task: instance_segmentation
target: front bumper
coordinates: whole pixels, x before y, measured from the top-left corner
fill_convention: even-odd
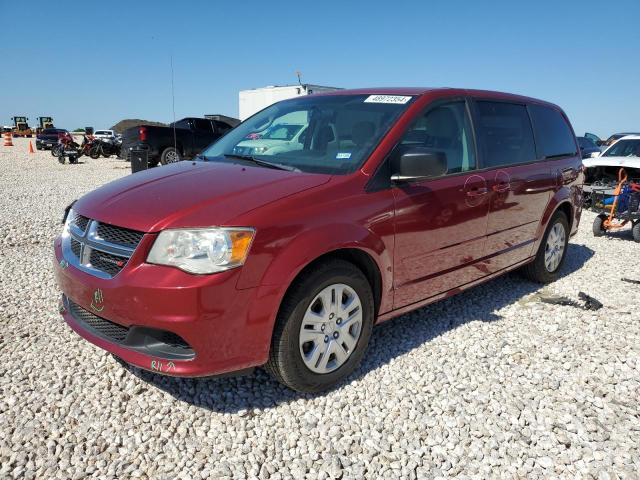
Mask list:
[[[118,275],[110,279],[99,278],[75,268],[63,258],[60,237],[55,242],[55,273],[57,282],[63,293],[60,312],[68,325],[82,337],[119,357],[128,363],[147,370],[174,376],[209,376],[241,370],[264,364],[268,356],[272,329],[281,294],[277,287],[235,288],[241,271],[237,269],[212,275],[192,275],[175,268],[143,263],[155,235],[146,235],[127,265]],[[183,356],[173,354],[157,333],[167,332],[184,341]],[[92,321],[102,321],[124,331],[122,336],[109,336]],[[77,309],[89,313],[91,317],[78,313]]]

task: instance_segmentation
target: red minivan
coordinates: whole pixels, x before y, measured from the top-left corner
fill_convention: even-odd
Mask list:
[[[555,105],[530,98],[502,93],[461,89],[398,88],[346,90],[285,100],[260,111],[203,151],[196,159],[137,173],[108,184],[82,197],[68,209],[62,234],[55,241],[56,278],[63,293],[60,310],[67,323],[80,335],[134,366],[173,376],[209,376],[264,365],[279,381],[296,390],[311,392],[331,387],[353,371],[365,353],[373,325],[451,295],[517,268],[534,281],[549,282],[557,278],[567,250],[568,238],[577,231],[581,210],[583,176],[579,148],[566,114]]]

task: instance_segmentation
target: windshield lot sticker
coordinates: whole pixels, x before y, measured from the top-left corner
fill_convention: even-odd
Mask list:
[[[363,101],[365,103],[373,103],[396,104],[405,104],[413,97],[409,96],[382,95],[371,95]]]
[[[345,152],[340,152],[336,154],[336,159],[348,159],[351,157],[351,153]]]

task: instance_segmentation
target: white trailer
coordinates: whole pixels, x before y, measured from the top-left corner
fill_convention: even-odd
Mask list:
[[[329,91],[339,90],[339,88],[307,84],[298,85],[278,86],[267,86],[267,87],[245,90],[239,92],[239,118],[243,121],[255,113],[279,101],[299,96]]]

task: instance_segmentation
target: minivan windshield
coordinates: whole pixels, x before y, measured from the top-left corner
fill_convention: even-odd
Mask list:
[[[394,123],[414,98],[410,96],[380,95],[323,95],[299,97],[274,104],[252,116],[202,152],[199,159],[219,161],[257,160],[265,167],[269,163],[305,172],[333,174],[344,174],[352,172],[359,168]],[[266,139],[287,139],[287,142],[270,142]],[[286,135],[282,128],[287,128]]]
[[[620,140],[608,149],[605,152],[602,156],[607,157],[640,157],[640,139]]]

